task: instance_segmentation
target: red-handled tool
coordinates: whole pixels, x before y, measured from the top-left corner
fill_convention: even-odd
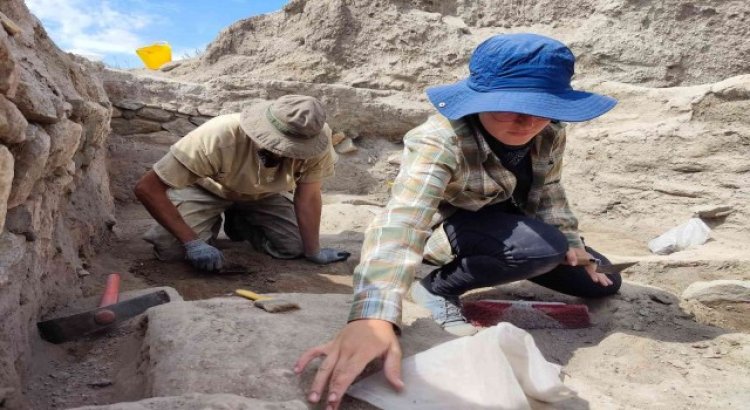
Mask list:
[[[115,313],[109,309],[100,309],[115,304],[119,301],[120,276],[119,273],[113,273],[108,276],[105,287],[98,307],[101,308],[95,312],[94,319],[97,324],[101,325],[105,325],[113,323],[116,317]]]
[[[44,339],[53,343],[63,343],[91,333],[113,327],[120,323],[136,316],[155,306],[169,302],[170,298],[164,290],[160,290],[140,296],[133,297],[119,302],[120,274],[114,273],[109,275],[98,307],[95,309],[71,315],[48,320],[37,323],[40,335]]]

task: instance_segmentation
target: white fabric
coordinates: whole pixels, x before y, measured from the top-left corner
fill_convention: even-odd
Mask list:
[[[648,244],[649,249],[654,253],[663,255],[686,249],[690,247],[700,245],[704,243],[709,239],[711,230],[700,218],[695,217],[690,219],[685,223],[669,230],[660,236],[651,240]]]
[[[473,336],[456,339],[405,359],[402,364],[402,376],[406,387],[398,393],[389,385],[382,371],[358,382],[349,389],[349,395],[384,409],[531,409],[527,396],[543,402],[554,402],[570,398],[574,393],[561,382],[560,375],[561,367],[545,360],[530,334],[508,323],[500,323]]]

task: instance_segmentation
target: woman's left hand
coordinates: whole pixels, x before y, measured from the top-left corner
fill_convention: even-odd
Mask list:
[[[584,248],[569,248],[566,254],[566,259],[565,264],[572,266],[578,266],[578,260],[589,260],[594,259],[592,255],[587,252]],[[591,278],[593,282],[600,284],[602,286],[609,286],[614,283],[604,274],[596,271],[598,265],[595,263],[590,263],[583,266]]]

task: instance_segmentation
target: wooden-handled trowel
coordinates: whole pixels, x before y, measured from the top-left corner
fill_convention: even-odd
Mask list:
[[[602,260],[595,258],[580,258],[579,256],[578,261],[578,266],[596,265],[596,271],[600,273],[607,274],[611,274],[618,273],[628,268],[637,264],[639,262],[630,262],[610,264],[602,264]]]
[[[37,323],[41,338],[56,344],[70,341],[93,332],[110,327],[145,312],[148,308],[162,304],[170,301],[168,294],[162,290],[119,302],[119,292],[120,276],[116,272],[109,275],[105,289],[98,308],[85,312],[53,319]]]

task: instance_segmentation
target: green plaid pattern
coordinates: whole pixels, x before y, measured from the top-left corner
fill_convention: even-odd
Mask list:
[[[516,182],[512,173],[503,167],[475,126],[468,120],[451,121],[436,114],[404,136],[404,150],[400,171],[393,185],[390,199],[385,209],[373,221],[366,230],[362,250],[361,261],[354,272],[354,299],[349,320],[366,319],[383,319],[400,326],[402,299],[413,280],[415,270],[422,262],[425,244],[433,229],[459,208],[473,211],[510,199]],[[566,236],[571,247],[583,247],[577,231],[577,220],[569,208],[563,187],[560,182],[565,141],[565,130],[562,124],[552,123],[535,138],[530,151],[533,173],[533,179],[527,202],[518,205],[526,214],[558,227]]]

